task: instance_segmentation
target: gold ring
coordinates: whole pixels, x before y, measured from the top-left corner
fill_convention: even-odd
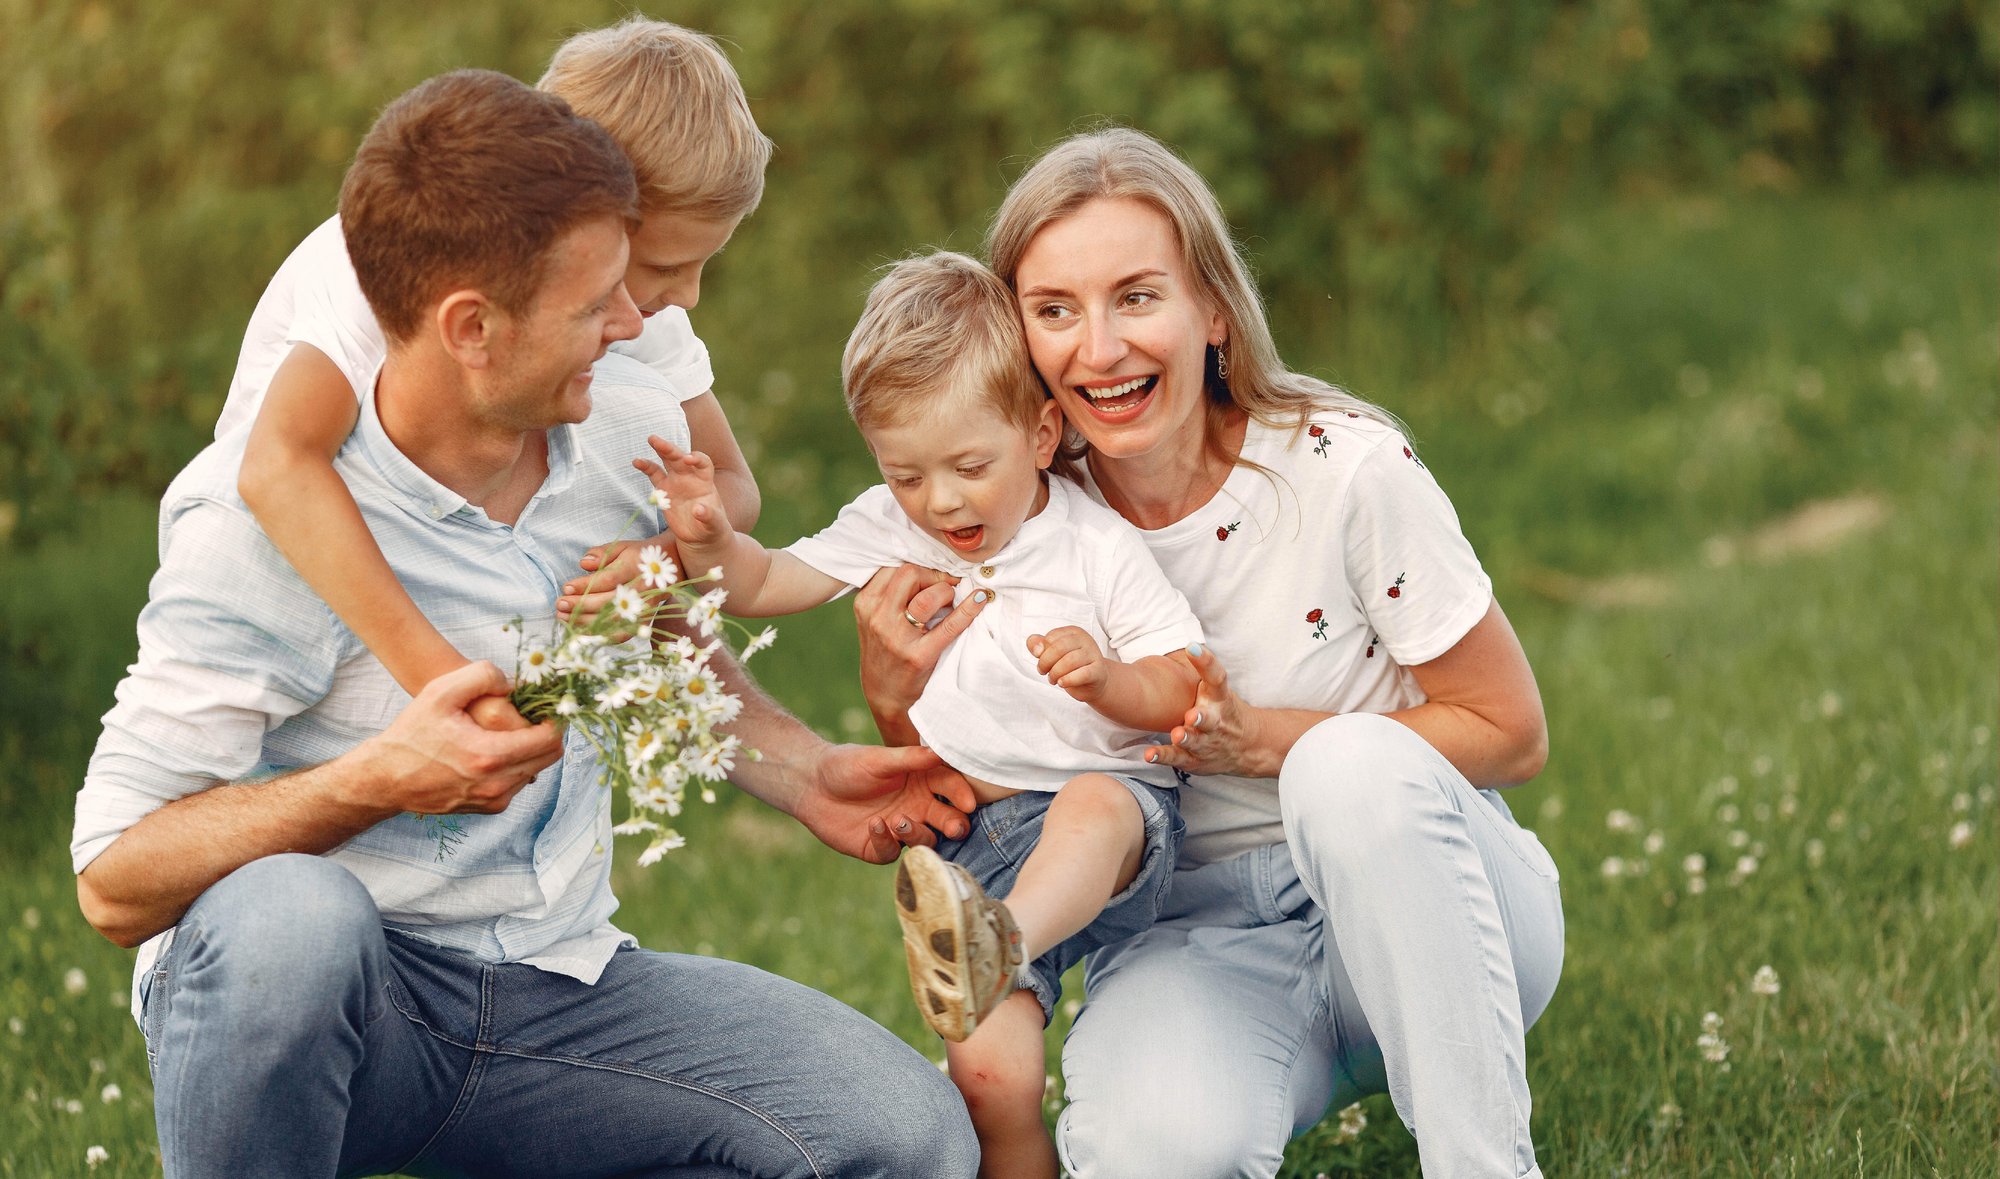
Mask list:
[[[912,627],[920,630],[925,629],[925,623],[906,610],[902,616]]]

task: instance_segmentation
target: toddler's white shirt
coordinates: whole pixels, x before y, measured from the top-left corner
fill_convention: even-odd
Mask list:
[[[1025,645],[1028,637],[1071,624],[1085,630],[1103,651],[1125,662],[1170,653],[1202,640],[1202,629],[1181,593],[1170,584],[1130,524],[1062,478],[1049,477],[1049,501],[999,552],[981,562],[969,561],[907,518],[886,486],[875,485],[844,508],[830,527],[786,549],[804,563],[851,586],[863,585],[877,570],[910,561],[957,576],[956,599],[983,587],[997,595],[945,651],[909,717],[927,744],[960,772],[1003,787],[1053,792],[1077,774],[1095,771],[1133,775],[1165,788],[1178,785],[1172,769],[1144,764],[1142,753],[1157,737],[1119,725],[1045,680]]]
[[[274,373],[295,343],[308,343],[326,355],[344,373],[359,399],[369,391],[387,352],[386,341],[356,279],[337,217],[328,219],[305,238],[279,268],[252,313],[227,398],[216,427],[217,439],[254,419]],[[681,308],[668,307],[646,319],[640,337],[614,344],[611,349],[637,359],[660,374],[678,403],[709,392],[715,382],[708,352]]]

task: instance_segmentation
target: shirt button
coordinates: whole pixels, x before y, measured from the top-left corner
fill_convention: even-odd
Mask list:
[[[994,567],[990,565],[985,565],[980,567],[978,571],[981,576],[987,578],[993,577],[995,573]]]
[[[445,513],[443,507],[438,505],[433,505],[429,513],[432,519],[441,519]]]

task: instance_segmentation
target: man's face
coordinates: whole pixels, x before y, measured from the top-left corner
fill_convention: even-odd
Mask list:
[[[624,221],[608,216],[577,225],[552,243],[545,278],[526,310],[516,315],[501,314],[492,350],[492,363],[482,375],[477,409],[488,422],[512,430],[545,430],[558,424],[580,422],[588,416],[593,365],[613,342],[638,336],[642,319],[624,285],[628,247]]]
[[[626,274],[626,285],[642,316],[650,316],[670,305],[691,310],[698,302],[704,264],[724,247],[742,218],[702,218],[667,212],[657,212],[646,215],[630,235],[630,256]]]

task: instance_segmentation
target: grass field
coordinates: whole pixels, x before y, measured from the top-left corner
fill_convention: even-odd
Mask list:
[[[1529,1039],[1537,1147],[1551,1176],[1976,1176],[1997,1174],[1996,874],[2000,523],[2000,301],[1991,185],[1928,184],[1864,193],[1735,199],[1684,197],[1581,214],[1537,255],[1535,311],[1459,334],[1444,355],[1401,355],[1393,337],[1337,358],[1292,341],[1289,352],[1404,415],[1457,506],[1538,671],[1554,737],[1548,772],[1511,796],[1565,872],[1568,956],[1560,993]],[[131,956],[98,939],[78,917],[65,854],[70,796],[122,665],[153,560],[151,503],[126,497],[78,505],[74,534],[34,552],[0,549],[0,630],[11,656],[0,670],[0,855],[0,1175],[83,1174],[88,1147],[106,1148],[99,1175],[157,1171],[142,1041],[124,1011]],[[840,860],[755,804],[731,798],[687,824],[690,848],[645,871],[620,860],[621,923],[650,946],[736,957],[828,990],[932,1052],[905,993],[885,870]],[[859,730],[848,621],[837,608],[790,622],[762,667],[771,687],[829,733]],[[1384,1098],[1372,1098],[1358,1137],[1329,1121],[1292,1146],[1286,1174],[1416,1175],[1416,1151]],[[822,517],[855,487],[830,485],[769,515],[774,531]],[[786,487],[787,453],[769,439],[757,451],[767,487]],[[1711,1011],[1727,1056],[1698,1044]],[[1752,986],[1767,965],[1779,989]]]

